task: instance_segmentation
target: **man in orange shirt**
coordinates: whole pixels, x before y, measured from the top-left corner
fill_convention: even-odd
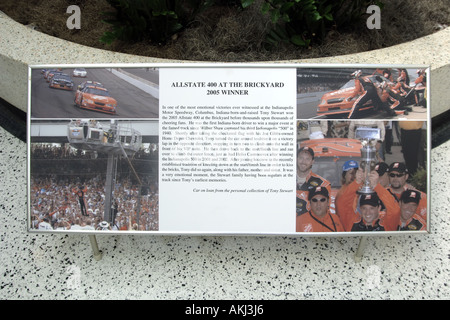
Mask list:
[[[329,193],[326,187],[315,187],[310,190],[308,196],[310,203],[311,210],[304,214],[296,217],[296,232],[340,232],[344,231],[342,225],[338,216],[330,212],[329,207],[330,203],[329,198]]]
[[[427,107],[426,100],[426,70],[422,69],[418,69],[420,70],[417,70],[418,78],[416,78],[415,83],[415,91],[414,89],[415,95],[415,105],[419,106],[420,105],[425,108]],[[421,91],[424,90],[423,96],[422,98],[419,92],[420,91]]]
[[[314,152],[312,148],[306,147],[301,147],[297,153],[297,185],[296,189],[297,197],[297,216],[305,213],[309,210],[308,195],[309,189],[320,186],[327,188],[329,194],[331,194],[331,183],[327,180],[311,171],[312,167],[314,163]]]
[[[414,187],[406,182],[409,176],[409,172],[404,163],[400,162],[393,162],[389,167],[389,181],[390,185],[387,189],[399,203],[402,193],[407,190],[412,190],[417,191],[420,195],[420,200],[416,212],[425,222],[427,219],[427,198],[425,193],[415,189]]]
[[[421,199],[421,195],[419,191],[409,189],[403,192],[400,198],[400,208],[401,212],[399,224],[398,229],[400,231],[411,231],[426,230],[427,226],[426,222],[417,211],[418,206]]]
[[[397,229],[400,213],[400,206],[390,192],[379,183],[379,176],[377,171],[372,171],[369,178],[374,193],[368,196],[364,195],[360,195],[357,193],[363,182],[364,174],[360,168],[357,172],[355,181],[349,184],[340,197],[340,204],[338,213],[340,217],[345,231],[394,231]]]
[[[377,110],[383,110],[387,112],[388,116],[395,116],[395,112],[382,102],[379,96],[376,88],[374,84],[367,78],[362,76],[362,71],[357,69],[352,75],[355,79],[355,94],[357,98],[354,103],[351,111],[348,116],[348,118],[355,118],[355,114],[364,104],[370,100],[372,101],[372,103]]]

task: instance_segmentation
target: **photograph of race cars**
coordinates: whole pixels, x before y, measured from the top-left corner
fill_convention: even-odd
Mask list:
[[[297,119],[304,119],[320,118],[325,119],[360,119],[364,118],[381,119],[427,119],[427,69],[363,68],[297,68]]]
[[[60,67],[44,69],[31,68],[30,113],[32,118],[149,118],[159,118],[159,68],[86,68],[82,67],[72,68]]]
[[[102,231],[158,231],[159,224],[158,155],[159,151],[158,122],[151,120],[75,119],[66,120],[31,120],[29,161],[30,165],[29,190],[30,201],[29,206],[29,229],[39,231],[77,231],[81,232]]]
[[[345,232],[368,231],[426,231],[428,226],[427,203],[428,188],[427,183],[427,121],[345,120],[305,120],[297,121],[296,202],[296,232]]]

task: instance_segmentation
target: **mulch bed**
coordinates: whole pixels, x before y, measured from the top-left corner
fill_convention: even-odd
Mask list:
[[[221,6],[212,7],[186,29],[178,34],[167,44],[159,45],[146,41],[132,43],[115,41],[111,46],[98,41],[105,31],[110,30],[110,26],[102,21],[103,17],[102,12],[113,10],[105,0],[34,0],[30,1],[20,0],[1,0],[0,10],[20,23],[33,26],[37,30],[56,37],[92,47],[137,55],[180,60],[237,62],[290,60],[342,55],[378,49],[409,41],[435,32],[450,25],[450,8],[448,0],[419,1],[415,0],[386,0],[381,15],[381,29],[368,29],[364,18],[360,25],[348,30],[334,30],[329,33],[323,43],[309,48],[299,48],[289,44],[283,44],[269,51],[264,46],[264,37],[269,24],[268,17],[260,16],[258,6],[253,6],[252,10],[239,10],[235,7]],[[66,11],[67,7],[74,4],[81,8],[81,30],[68,30],[66,22],[70,15]]]

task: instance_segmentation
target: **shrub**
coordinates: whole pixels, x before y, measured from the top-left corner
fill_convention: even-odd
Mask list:
[[[427,193],[427,172],[424,168],[420,168],[420,169],[416,171],[414,175],[410,178],[410,183],[417,189],[425,193]]]
[[[324,38],[328,31],[344,27],[350,27],[358,23],[366,12],[367,8],[370,4],[375,4],[382,7],[382,2],[374,0],[263,0],[261,10],[264,13],[269,14],[273,25],[267,36],[267,42],[272,45],[276,45],[281,42],[290,42],[298,46],[306,47],[315,42],[320,43]],[[246,8],[254,3],[254,0],[241,0],[242,7]]]
[[[159,44],[164,43],[171,38],[174,34],[183,30],[196,15],[203,10],[213,4],[214,0],[106,0],[116,11],[103,13],[107,18],[103,21],[112,25],[112,31],[108,31],[102,36],[100,40],[105,43],[110,44],[116,39],[130,41],[149,39],[153,42]]]

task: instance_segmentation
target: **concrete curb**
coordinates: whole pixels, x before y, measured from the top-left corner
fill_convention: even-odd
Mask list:
[[[184,63],[188,61],[172,60],[130,55],[92,48],[70,42],[41,33],[16,22],[0,11],[0,75],[0,97],[23,111],[27,112],[28,65],[51,64],[101,64],[112,63],[116,64],[129,63]],[[293,63],[326,64],[334,63],[343,64],[358,64],[427,65],[431,67],[431,117],[437,116],[450,109],[450,90],[448,90],[448,84],[450,72],[450,27],[419,39],[387,48],[355,54],[314,59],[285,60],[266,63]]]

